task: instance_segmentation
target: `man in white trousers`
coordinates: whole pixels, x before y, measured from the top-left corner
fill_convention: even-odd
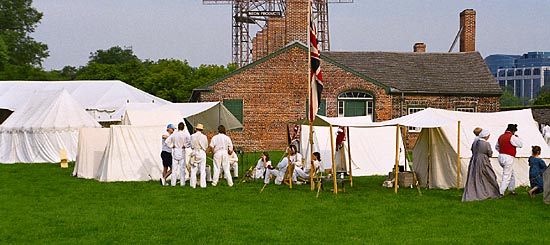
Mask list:
[[[504,134],[499,137],[497,142],[495,148],[499,153],[498,159],[500,164],[503,168],[502,181],[500,187],[500,194],[503,196],[507,188],[510,192],[510,194],[515,195],[515,178],[513,169],[513,165],[514,159],[516,155],[516,148],[520,148],[523,147],[523,143],[519,136],[515,135],[517,131],[517,124],[508,124],[507,128]]]
[[[208,147],[208,141],[206,136],[201,132],[205,129],[202,124],[197,124],[195,128],[196,132],[191,136],[191,150],[192,148],[191,158],[192,158],[190,163],[191,167],[190,180],[190,185],[192,188],[196,188],[197,170],[200,172],[200,188],[206,188],[206,150]]]
[[[177,166],[179,168],[180,174],[180,185],[183,186],[185,185],[185,175],[186,171],[185,154],[185,145],[189,145],[187,141],[189,140],[184,132],[185,126],[183,122],[178,123],[178,131],[169,136],[166,140],[166,145],[173,149],[172,154],[173,158],[172,169],[173,174],[171,176],[171,185],[176,187],[177,176],[174,172]]]
[[[264,183],[265,184],[269,184],[270,180],[270,175],[273,175],[275,178],[274,184],[278,185],[282,184],[284,176],[286,172],[289,165],[288,162],[288,157],[285,156],[282,160],[278,163],[276,168],[274,168],[270,165],[268,165],[265,172]]]
[[[220,170],[223,170],[224,174],[229,186],[233,186],[232,178],[230,172],[229,160],[229,156],[233,151],[233,147],[231,139],[226,135],[226,128],[222,124],[218,128],[218,134],[212,137],[210,144],[210,146],[214,154],[213,156],[214,174],[212,182],[212,186],[217,186],[220,175]]]

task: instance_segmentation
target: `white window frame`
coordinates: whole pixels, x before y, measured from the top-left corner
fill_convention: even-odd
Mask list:
[[[337,99],[338,103],[338,117],[344,117],[345,107],[345,101],[348,100],[360,100],[365,102],[366,104],[366,108],[365,115],[370,116],[373,121],[374,121],[374,98],[372,95],[365,91],[357,90],[349,90],[351,91],[347,91],[340,94]],[[369,105],[372,112],[373,113],[369,114]]]
[[[455,111],[466,112],[476,112],[476,108],[474,107],[457,107],[456,106]]]
[[[426,107],[422,107],[419,106],[415,107],[408,107],[407,110],[407,115],[409,115],[426,109]],[[408,132],[414,133],[418,133],[423,129],[420,127],[408,127]]]

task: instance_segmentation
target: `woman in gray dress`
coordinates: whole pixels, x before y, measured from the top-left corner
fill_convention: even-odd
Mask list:
[[[472,144],[472,156],[470,160],[468,171],[467,179],[462,199],[463,202],[468,201],[484,200],[491,198],[500,198],[499,188],[496,176],[491,164],[490,159],[492,155],[492,149],[490,143],[487,141],[490,135],[489,130],[483,129],[479,135],[479,139]]]

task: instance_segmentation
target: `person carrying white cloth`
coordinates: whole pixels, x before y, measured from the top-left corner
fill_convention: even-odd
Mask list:
[[[178,131],[169,136],[166,140],[165,144],[169,147],[173,149],[172,156],[173,156],[172,173],[176,168],[176,166],[179,166],[180,184],[181,186],[185,186],[186,161],[185,160],[185,147],[188,143],[189,139],[184,132],[185,125],[182,121],[178,125]],[[171,186],[176,186],[177,176],[175,173],[171,175]]]
[[[228,186],[233,186],[232,178],[230,172],[229,160],[229,156],[233,151],[233,146],[230,137],[226,135],[226,128],[221,124],[218,128],[218,134],[212,137],[210,144],[210,146],[213,152],[214,174],[212,184],[214,186],[216,186],[219,180],[220,174],[220,170],[223,170],[224,176],[228,182]]]
[[[197,171],[201,172],[200,173],[200,188],[206,188],[206,150],[208,146],[208,141],[206,136],[201,132],[205,129],[202,124],[197,124],[196,128],[195,126],[196,131],[191,137],[191,148],[192,150],[190,163],[191,167],[190,180],[190,185],[192,188],[196,188]]]

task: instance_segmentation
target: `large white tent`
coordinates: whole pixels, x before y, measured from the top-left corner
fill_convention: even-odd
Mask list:
[[[445,189],[457,187],[457,181],[461,182],[458,187],[463,187],[466,180],[469,161],[471,157],[471,145],[474,139],[473,129],[477,127],[487,129],[492,133],[489,141],[493,147],[493,155],[491,162],[499,182],[502,174],[502,169],[497,160],[498,153],[494,148],[499,135],[503,133],[509,123],[518,124],[519,131],[517,133],[524,140],[524,147],[518,150],[514,166],[517,186],[529,184],[528,171],[529,167],[527,161],[531,153],[531,146],[537,145],[542,148],[542,157],[546,161],[550,160],[550,150],[538,130],[537,122],[533,119],[531,109],[512,111],[488,113],[477,113],[461,112],[429,108],[422,111],[400,118],[380,123],[378,125],[399,125],[423,128],[413,150],[414,166],[421,186]],[[457,168],[461,168],[458,176]]]
[[[160,171],[162,167],[160,158],[161,144],[161,135],[166,129],[168,122],[176,125],[184,119],[188,120],[196,115],[196,123],[202,123],[211,127],[217,127],[218,119],[222,122],[230,122],[229,129],[242,128],[242,124],[218,102],[213,103],[178,103],[171,107],[165,106],[157,108],[132,109],[126,110],[122,121],[123,125],[112,125],[108,133],[102,136],[96,135],[96,140],[79,143],[79,158],[76,163],[74,175],[84,178],[92,176],[100,181],[142,181],[160,178]],[[98,159],[97,155],[89,152],[94,149],[99,149],[103,146],[102,157]],[[201,118],[216,120],[215,122],[202,122]],[[94,134],[91,130],[83,134]]]
[[[149,103],[161,105],[168,104],[170,102],[147,93],[118,80],[106,80],[104,81],[0,81],[0,108],[15,111],[25,103],[29,98],[33,99],[32,94],[41,93],[48,91],[58,91],[64,89],[89,113],[99,122],[106,121],[120,121],[120,116],[124,112],[115,115],[115,112],[128,103]]]
[[[351,164],[353,176],[361,176],[386,175],[393,170],[395,163],[395,154],[396,142],[395,133],[396,129],[394,125],[385,127],[349,127],[349,134],[342,150],[345,152],[346,162],[349,162],[349,155],[347,149],[349,145],[352,158]],[[329,128],[324,126],[314,126],[314,143],[313,150],[320,153],[324,169],[330,169],[332,160],[331,149],[331,140]],[[301,148],[307,163],[310,158],[309,149],[309,126],[303,125],[300,140]],[[399,145],[400,153],[399,158],[400,164],[404,166],[405,152],[402,140],[400,139]],[[333,135],[333,144],[335,144],[336,135]]]
[[[85,127],[90,128],[101,127],[80,105],[66,90],[59,90],[57,91],[43,91],[36,93],[31,93],[27,94],[26,101],[21,100],[14,113],[9,116],[0,126],[0,163],[13,163],[20,162],[25,163],[60,162],[60,150],[63,149],[67,151],[68,160],[74,161],[77,154],[77,145],[79,129]]]

